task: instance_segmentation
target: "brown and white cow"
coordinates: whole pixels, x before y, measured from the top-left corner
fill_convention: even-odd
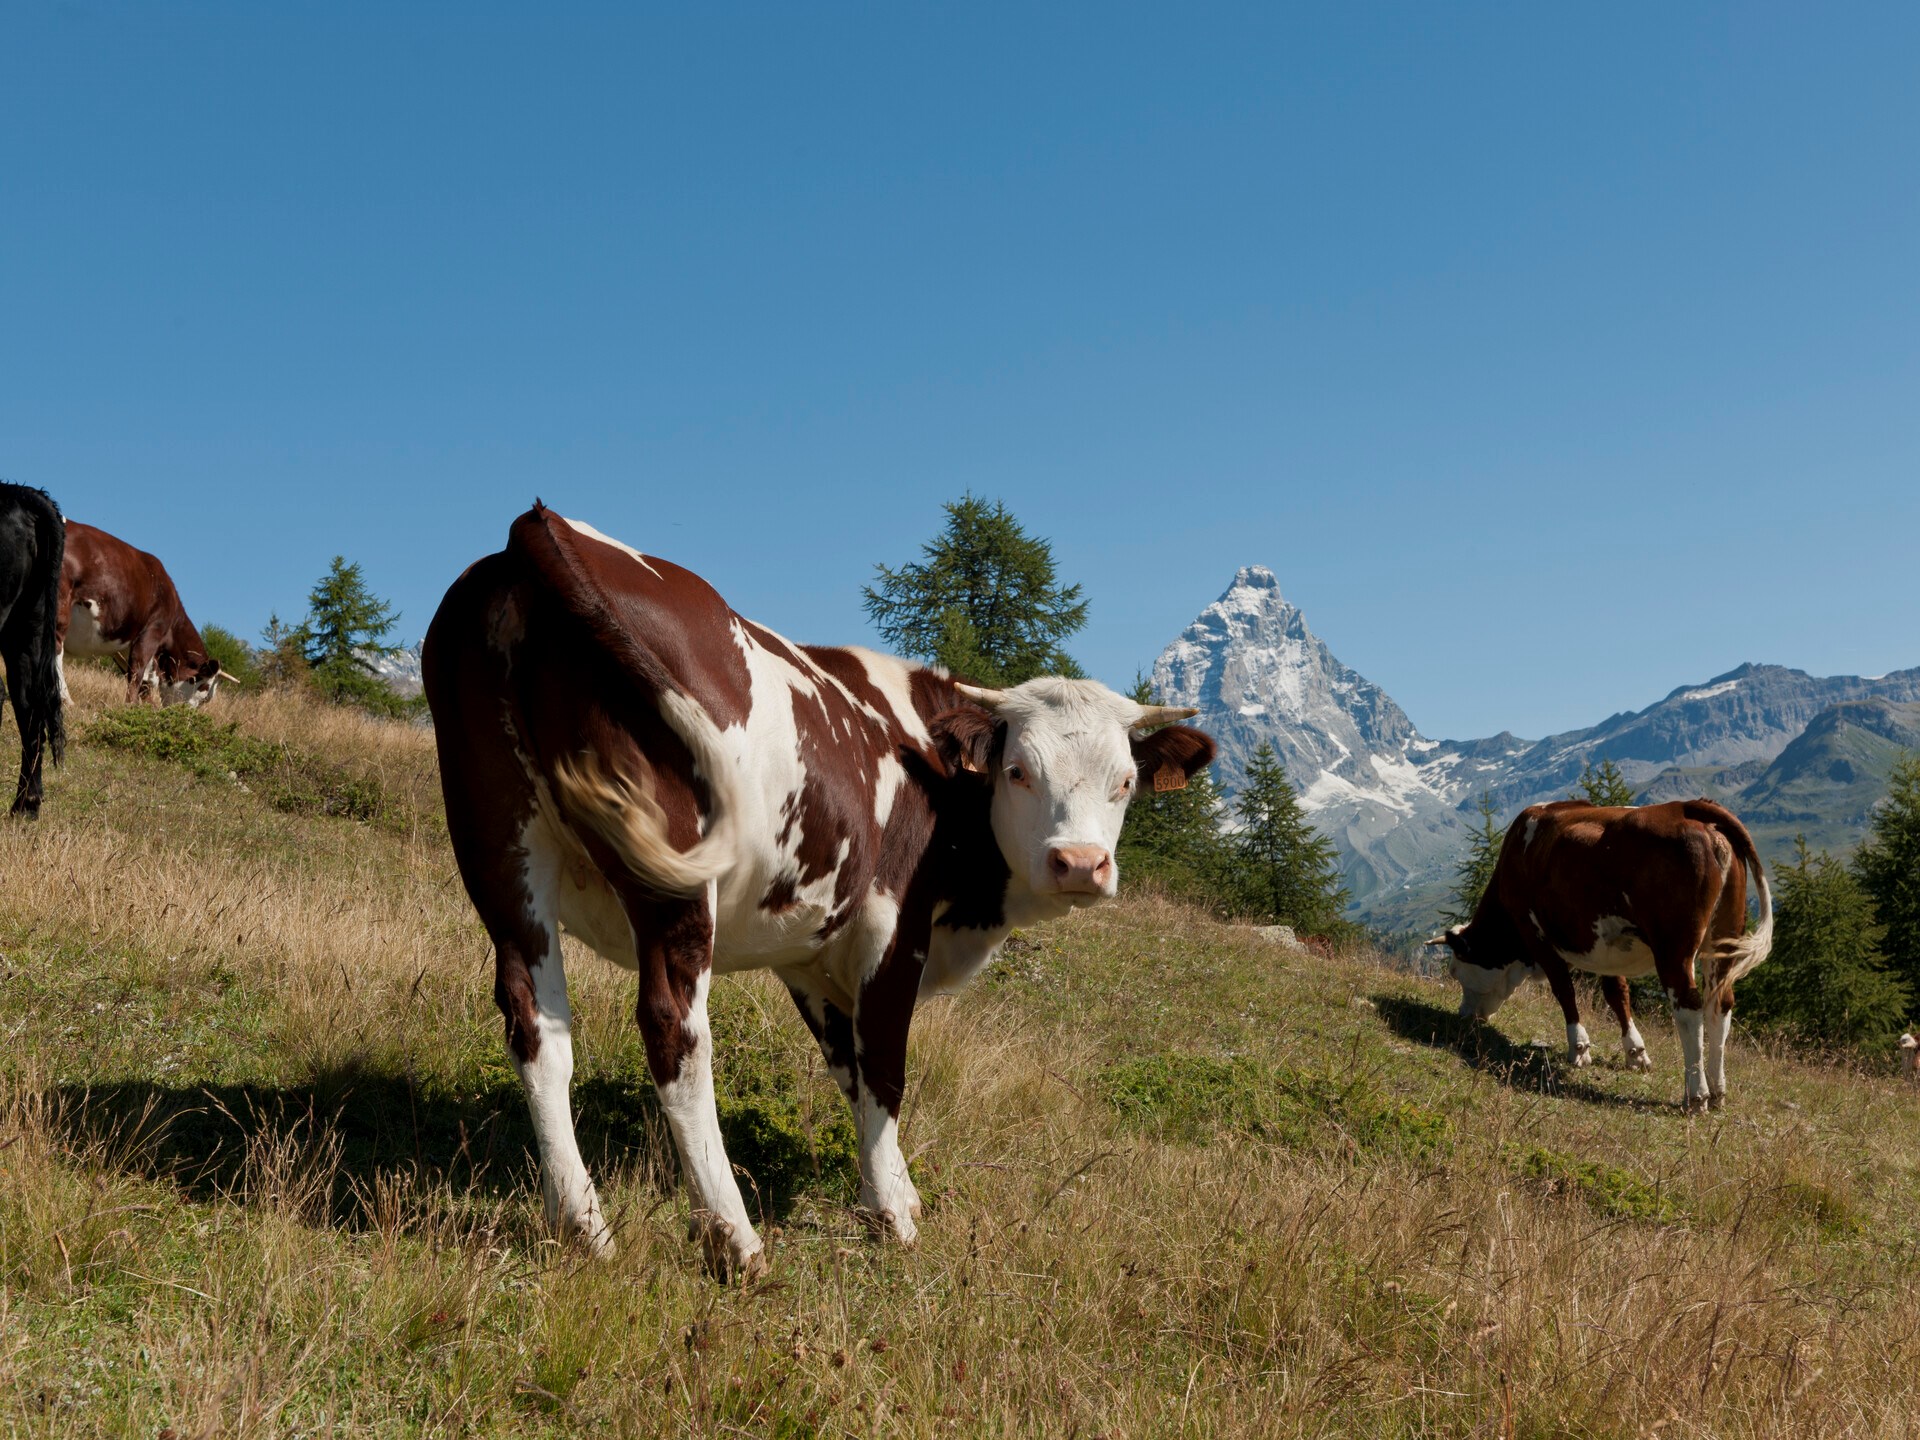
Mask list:
[[[1572,970],[1600,975],[1621,1026],[1630,1063],[1645,1066],[1645,1049],[1627,1003],[1626,979],[1656,972],[1669,997],[1684,1058],[1686,1109],[1719,1108],[1725,1096],[1724,1052],[1733,1008],[1733,983],[1768,957],[1772,942],[1773,915],[1768,884],[1752,838],[1732,813],[1706,799],[1639,807],[1599,807],[1577,800],[1528,807],[1510,825],[1490,882],[1470,922],[1428,942],[1451,949],[1450,972],[1462,987],[1461,1016],[1489,1017],[1527,977],[1544,975],[1566,1016],[1570,1059],[1577,1067],[1590,1061],[1590,1041],[1579,1019]],[[1759,891],[1757,929],[1746,934],[1746,875]]]
[[[860,1147],[860,1204],[879,1230],[911,1243],[921,1205],[897,1139],[910,1019],[919,997],[952,991],[991,960],[1009,931],[1115,894],[1114,843],[1136,785],[1178,789],[1213,756],[1213,741],[1189,727],[1150,727],[1194,712],[1139,705],[1090,680],[1038,679],[1000,693],[959,684],[940,670],[856,649],[798,646],[738,615],[701,578],[537,505],[513,523],[505,550],[476,562],[449,590],[427,634],[423,658],[455,858],[496,951],[496,998],[533,1114],[548,1222],[598,1252],[613,1242],[575,1140],[568,1095],[573,1058],[560,928],[639,976],[638,1025],[693,1201],[692,1228],[718,1272],[755,1274],[766,1265],[724,1150],[714,1102],[707,1003],[710,973],[769,967],[783,979],[853,1110]]]
[[[86,658],[117,656],[127,663],[129,703],[151,696],[163,702],[199,706],[212,698],[222,678],[237,684],[208,653],[200,635],[186,613],[174,584],[160,560],[93,526],[68,520],[58,608],[58,653]],[[66,698],[64,673],[60,685]]]

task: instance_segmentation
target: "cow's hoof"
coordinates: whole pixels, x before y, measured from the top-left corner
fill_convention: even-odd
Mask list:
[[[899,1210],[862,1205],[856,1208],[856,1215],[875,1238],[883,1241],[892,1240],[908,1248],[917,1244],[918,1230],[911,1215]]]
[[[1724,1092],[1710,1092],[1707,1103],[1709,1110],[1718,1111],[1724,1109],[1726,1104],[1726,1096]]]
[[[1688,1115],[1705,1114],[1708,1108],[1708,1097],[1688,1095],[1683,1099],[1683,1112]]]
[[[1592,1053],[1590,1045],[1582,1045],[1570,1053],[1570,1062],[1574,1068],[1588,1068],[1592,1063]]]
[[[1646,1049],[1643,1048],[1627,1052],[1626,1063],[1629,1068],[1639,1071],[1649,1071],[1654,1067],[1649,1053]]]
[[[760,1238],[749,1227],[742,1238],[734,1226],[705,1212],[696,1212],[690,1223],[690,1236],[700,1244],[706,1273],[723,1283],[756,1281],[769,1273],[770,1265]]]

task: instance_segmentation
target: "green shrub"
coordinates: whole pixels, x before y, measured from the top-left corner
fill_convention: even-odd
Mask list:
[[[206,625],[201,631],[202,640],[209,656],[217,661],[227,673],[249,689],[259,689],[262,683],[262,676],[252,647],[234,633],[218,625]]]
[[[1667,1193],[1619,1167],[1540,1147],[1509,1146],[1508,1157],[1513,1170],[1523,1179],[1540,1183],[1546,1194],[1577,1197],[1601,1213],[1618,1218],[1666,1222],[1679,1218],[1679,1209]]]
[[[313,755],[242,734],[235,723],[220,723],[204,710],[180,706],[160,708],[137,706],[109,710],[86,729],[83,742],[178,764],[204,779],[240,781],[263,796],[273,808],[289,813],[333,816],[367,822],[399,823],[395,808],[377,778],[356,776]]]

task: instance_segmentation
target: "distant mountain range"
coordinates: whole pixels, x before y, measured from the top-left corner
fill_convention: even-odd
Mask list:
[[[1339,848],[1357,916],[1385,926],[1416,928],[1430,924],[1448,890],[1477,798],[1488,792],[1504,818],[1528,804],[1569,795],[1586,765],[1611,758],[1644,802],[1705,794],[1726,803],[1746,820],[1771,863],[1790,855],[1793,836],[1803,831],[1816,848],[1851,849],[1900,752],[1920,743],[1920,667],[1875,678],[1814,676],[1779,666],[1747,664],[1699,685],[1683,686],[1643,711],[1618,713],[1589,728],[1531,741],[1506,733],[1473,741],[1428,740],[1382,688],[1341,663],[1283,595],[1271,569],[1249,565],[1156,659],[1152,684],[1158,700],[1200,708],[1200,723],[1222,743],[1216,778],[1231,795],[1259,743],[1271,743],[1316,822]]]

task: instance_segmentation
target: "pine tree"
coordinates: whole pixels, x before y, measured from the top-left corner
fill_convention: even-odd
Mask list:
[[[969,494],[944,506],[947,518],[942,534],[922,547],[923,560],[893,568],[876,564],[878,585],[863,587],[865,609],[884,641],[901,652],[938,663],[980,684],[1001,688],[1044,674],[1083,675],[1060,644],[1084,625],[1088,607],[1079,585],[1060,586],[1050,543],[1028,535],[1002,502],[988,503]]]
[[[1590,804],[1609,807],[1632,807],[1635,803],[1635,791],[1611,759],[1603,757],[1597,769],[1589,760],[1584,767],[1578,786],[1578,794],[1569,798],[1583,798]]]
[[[1168,791],[1140,790],[1129,804],[1117,850],[1122,875],[1156,880],[1170,892],[1216,909],[1229,909],[1217,886],[1228,870],[1225,862],[1225,841],[1220,829],[1221,800],[1208,770],[1192,775],[1185,789]],[[1151,703],[1148,682],[1138,678],[1131,697],[1141,704]]]
[[[1854,857],[1855,874],[1874,905],[1876,919],[1886,929],[1883,945],[1890,966],[1920,995],[1920,752],[1899,760],[1890,779],[1888,795],[1874,811],[1869,822],[1869,837]]]
[[[298,628],[288,633],[308,668],[311,684],[329,699],[393,714],[406,707],[380,678],[368,657],[394,654],[399,647],[384,642],[399,617],[389,604],[368,591],[360,565],[335,555],[327,572],[309,592],[309,613]]]
[[[1469,834],[1467,853],[1456,866],[1451,907],[1441,912],[1447,926],[1469,924],[1493,875],[1507,827],[1495,824],[1497,812],[1490,792],[1483,792],[1477,803],[1477,824]]]
[[[1341,913],[1349,897],[1338,872],[1334,844],[1311,827],[1281,764],[1270,744],[1263,741],[1247,767],[1244,784],[1233,806],[1242,828],[1230,839],[1235,896],[1244,912],[1290,924],[1303,933],[1329,934],[1346,928]]]
[[[1743,1018],[1825,1044],[1873,1049],[1885,1046],[1900,1032],[1911,994],[1909,986],[1891,970],[1880,947],[1884,929],[1875,921],[1871,899],[1848,868],[1825,853],[1812,854],[1802,836],[1797,842],[1797,863],[1776,870],[1775,931],[1771,956],[1739,984],[1738,1005]]]

